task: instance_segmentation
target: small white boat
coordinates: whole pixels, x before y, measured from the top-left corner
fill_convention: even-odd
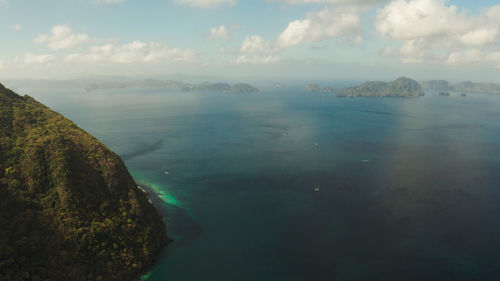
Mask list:
[[[320,191],[320,187],[321,186],[317,185],[316,186],[314,189],[315,192],[319,192]]]
[[[313,145],[316,147],[320,146],[319,145],[319,143],[317,142]]]
[[[168,175],[170,173],[167,171],[165,171],[164,174]]]

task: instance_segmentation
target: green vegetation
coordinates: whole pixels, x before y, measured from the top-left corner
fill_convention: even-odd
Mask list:
[[[431,90],[444,91],[451,91],[468,92],[483,93],[500,94],[500,85],[493,83],[477,83],[469,81],[454,84],[450,84],[449,82],[442,80],[434,80],[430,81],[424,81],[420,82],[422,88]]]
[[[424,94],[419,83],[414,80],[407,78],[403,77],[389,83],[377,81],[373,82],[366,82],[361,85],[357,87],[353,87],[340,90],[340,94],[336,95],[339,97],[412,97],[423,96]]]
[[[149,202],[145,193],[138,188],[120,158],[97,140],[61,115],[51,110],[28,96],[22,97],[0,85],[0,280],[132,280],[147,269],[168,241],[164,224],[156,210]]]

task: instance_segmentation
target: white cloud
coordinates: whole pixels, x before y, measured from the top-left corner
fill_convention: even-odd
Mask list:
[[[69,49],[73,48],[84,43],[86,43],[90,40],[88,34],[74,34],[69,26],[65,25],[58,25],[53,27],[50,34],[40,34],[35,38],[35,42],[42,43],[47,43],[47,47],[52,50]]]
[[[432,62],[430,61],[437,62],[444,57],[439,58],[439,55],[433,54],[429,48],[426,48],[428,44],[426,40],[412,40],[404,42],[402,46],[398,48],[388,47],[383,48],[381,52],[382,55],[388,57],[397,57],[401,58],[401,61],[405,63],[413,63]]]
[[[458,13],[458,7],[453,5],[447,6],[443,0],[414,0],[410,1],[400,0],[396,0],[378,12],[376,22],[376,29],[383,37],[392,39],[403,40],[410,40],[425,37],[435,37],[457,32],[465,28],[465,19],[463,15]]]
[[[243,41],[239,51],[239,56],[235,61],[239,63],[270,63],[278,61],[279,57],[276,54],[288,48],[303,44],[319,42],[332,39],[342,42],[348,42],[361,43],[363,40],[361,33],[361,29],[360,19],[357,10],[353,8],[333,9],[333,10],[326,8],[318,12],[308,14],[306,18],[301,20],[297,20],[290,22],[283,32],[273,41],[268,41],[258,35],[253,35],[248,37]]]
[[[123,3],[125,1],[123,0],[94,0],[93,2],[96,4],[102,4],[106,5],[115,4]]]
[[[273,43],[267,41],[259,35],[253,35],[247,37],[243,42],[238,52],[239,56],[234,60],[235,63],[242,64],[268,64],[276,62],[280,60],[279,56],[274,55],[280,50],[275,47]]]
[[[254,35],[247,37],[243,42],[240,48],[240,53],[247,54],[267,53],[272,52],[274,51],[272,46],[270,42],[266,41],[265,39],[258,35]]]
[[[19,24],[13,24],[12,26],[11,24],[11,29],[18,31],[22,30],[22,26]]]
[[[483,26],[469,31],[465,33],[458,36],[458,41],[462,44],[468,46],[481,46],[489,44],[494,43],[498,40],[497,35],[498,37],[498,27],[492,26]]]
[[[447,64],[452,66],[467,65],[485,65],[500,68],[500,51],[490,52],[477,49],[470,49],[465,51],[451,53],[446,60]]]
[[[382,51],[382,55],[398,57],[404,62],[426,62],[430,61],[456,64],[459,58],[472,64],[476,63],[474,59],[478,50],[482,53],[495,51],[500,41],[500,6],[491,7],[472,17],[454,5],[450,5],[444,0],[396,0],[379,10],[376,17],[375,26],[379,34],[386,39],[399,41],[403,44],[398,48],[386,48]],[[467,50],[471,47],[476,48],[473,52]]]
[[[80,53],[75,53],[67,55],[65,59],[66,62],[81,63],[107,63],[120,64],[143,63],[153,63],[169,61],[176,62],[191,62],[196,60],[198,54],[194,50],[175,48],[171,48],[163,44],[155,42],[146,43],[138,41],[136,41],[119,46],[112,44],[108,44],[100,46],[94,46],[89,48],[85,51]]]
[[[274,0],[274,2],[285,2],[289,4],[297,5],[304,4],[339,4],[358,5],[370,5],[382,3],[391,1],[389,0]]]
[[[45,54],[37,55],[29,53],[26,53],[23,58],[21,62],[21,65],[43,65],[51,62],[55,60],[55,56],[50,54]]]
[[[28,66],[29,67],[34,67],[45,66],[50,64],[56,61],[56,57],[51,54],[40,54],[26,53],[21,56],[17,56],[11,59],[0,58],[0,70],[6,70],[10,72],[11,70],[18,69],[26,70]]]
[[[280,61],[280,59],[278,56],[268,55],[242,55],[238,57],[237,57],[234,62],[238,64],[269,64],[274,63]]]
[[[293,21],[289,23],[288,27],[280,34],[276,42],[279,48],[286,48],[298,45],[304,43],[320,42],[328,39],[335,38],[338,40],[352,40],[356,42],[362,41],[360,20],[359,16],[355,10],[345,9],[347,10],[330,10],[326,8],[318,12],[309,14],[306,19]]]
[[[236,0],[175,0],[176,3],[182,5],[186,5],[198,8],[214,8],[221,5],[231,5],[231,6],[236,4]]]
[[[210,33],[210,38],[217,39],[228,39],[232,36],[226,27],[227,26],[222,25],[220,26],[211,28]]]

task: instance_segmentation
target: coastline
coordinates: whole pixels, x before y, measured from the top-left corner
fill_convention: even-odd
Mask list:
[[[136,171],[131,171],[131,174],[135,181],[137,186],[141,186],[145,190],[152,200],[154,205],[158,210],[163,207],[156,203],[156,199],[166,204],[175,206],[182,209],[186,209],[183,203],[174,196],[166,192],[164,187],[162,184],[149,180],[148,177],[140,173],[134,172]]]
[[[189,210],[185,208],[183,203],[172,195],[167,193],[168,186],[155,182],[153,176],[146,176],[136,171],[131,171],[137,187],[143,192],[145,191],[148,198],[160,214],[167,229],[168,229],[167,236],[169,240],[166,246],[159,250],[154,262],[143,271],[140,275],[136,277],[135,281],[145,281],[161,273],[164,264],[168,264],[169,257],[178,249],[186,246],[198,239],[203,231],[202,227],[194,218]]]
[[[170,237],[167,230],[166,223],[167,213],[164,207],[158,204],[153,203],[157,200],[163,201],[155,192],[155,190],[151,187],[142,183],[138,183],[138,181],[134,179],[136,182],[136,187],[141,191],[142,191],[147,198],[149,203],[157,210],[165,224],[165,228],[167,232],[167,241],[165,245],[159,249],[153,259],[151,264],[145,268],[143,272],[138,274],[133,280],[138,281],[144,281],[148,280],[151,276],[155,267],[160,260],[162,255],[167,249],[171,243],[176,241]]]

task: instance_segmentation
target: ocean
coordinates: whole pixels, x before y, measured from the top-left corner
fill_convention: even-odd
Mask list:
[[[431,91],[419,98],[337,98],[332,94],[308,93],[301,87],[265,88],[258,94],[236,94],[205,92],[190,93],[157,89],[130,89],[100,90],[89,93],[73,89],[21,89],[19,93],[27,93],[69,118],[120,155],[138,183],[148,188],[167,225],[169,236],[175,240],[164,250],[155,267],[142,279],[150,281],[233,281],[412,280],[427,281],[500,280],[500,95],[470,94],[464,98],[453,92],[450,97],[442,97]]]

